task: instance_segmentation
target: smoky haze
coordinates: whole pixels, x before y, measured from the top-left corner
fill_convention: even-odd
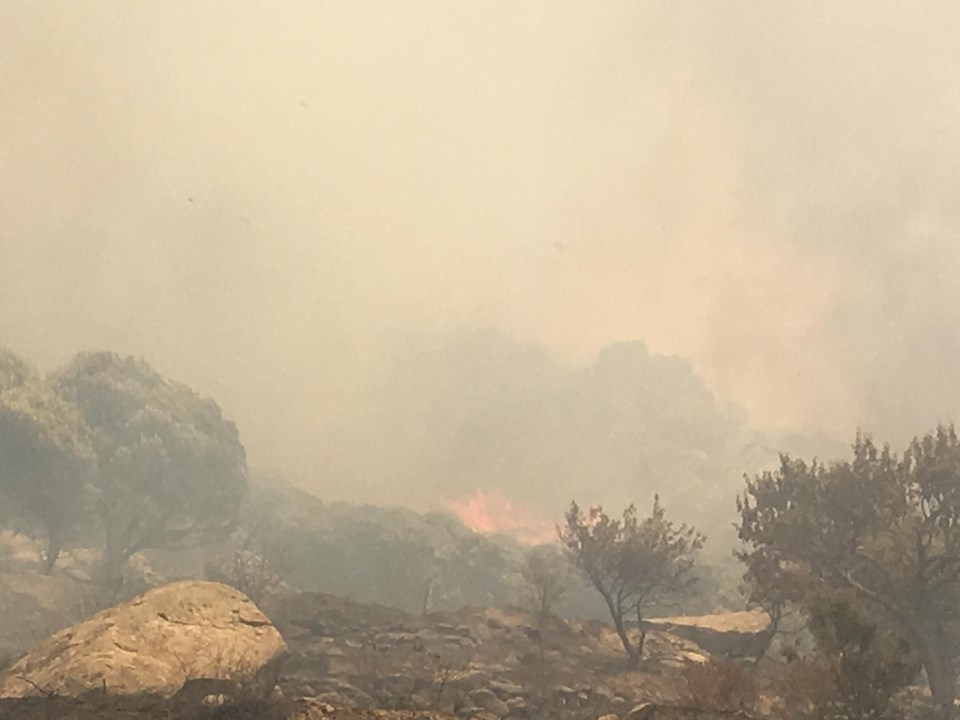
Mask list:
[[[550,368],[588,368],[614,342],[642,340],[653,354],[684,357],[721,405],[738,405],[750,427],[831,435],[846,440],[858,425],[896,442],[955,416],[960,383],[960,306],[958,299],[960,188],[960,7],[953,3],[807,3],[340,2],[34,2],[0,4],[0,341],[51,370],[82,349],[106,348],[144,356],[163,372],[215,397],[239,425],[253,466],[281,473],[330,497],[382,499],[405,455],[369,455],[384,376],[411,378],[391,402],[422,396],[431,373],[395,374],[395,360],[411,342],[489,329],[548,359]],[[364,467],[344,484],[345,467]]]

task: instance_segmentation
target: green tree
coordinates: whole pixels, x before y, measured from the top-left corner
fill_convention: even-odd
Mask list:
[[[893,705],[892,698],[896,692],[910,683],[919,671],[919,662],[909,643],[851,592],[816,593],[809,609],[809,625],[822,661],[830,675],[837,703],[853,718],[890,718],[899,716]]]
[[[85,517],[85,488],[92,475],[94,456],[85,424],[76,408],[58,397],[27,363],[9,351],[0,349],[0,491],[17,512],[41,527],[46,538],[45,572],[51,572],[69,534]]]
[[[58,376],[56,386],[61,396],[77,405],[92,434],[92,442],[99,466],[95,483],[100,493],[98,507],[106,535],[105,578],[113,592],[117,592],[124,565],[133,554],[144,549],[194,547],[229,534],[235,526],[247,482],[245,452],[234,424],[224,419],[217,404],[180,383],[167,380],[142,360],[121,357],[109,352],[79,354]]]
[[[693,571],[695,557],[705,542],[704,536],[687,525],[676,526],[666,517],[658,496],[654,498],[651,516],[639,519],[633,503],[625,509],[621,520],[611,518],[597,505],[584,513],[574,501],[565,516],[565,525],[559,529],[561,540],[572,561],[604,599],[624,649],[633,665],[640,662],[646,635],[644,628],[644,610],[652,605],[668,600],[692,586],[697,581]],[[636,645],[630,638],[626,623],[629,615],[635,615],[640,634]]]
[[[955,649],[960,627],[960,444],[953,426],[940,426],[932,433],[914,440],[900,457],[859,434],[854,444],[852,460],[828,465],[782,457],[779,469],[747,480],[745,493],[737,499],[741,517],[739,535],[745,546],[740,554],[759,596],[781,593],[781,599],[801,603],[810,614],[817,604],[841,594],[854,597],[886,625],[886,631],[906,641],[920,659],[937,706],[944,717],[952,716],[956,682]]]

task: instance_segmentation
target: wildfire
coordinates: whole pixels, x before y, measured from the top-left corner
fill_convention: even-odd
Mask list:
[[[536,544],[551,542],[555,537],[553,526],[528,508],[519,507],[500,491],[486,491],[479,489],[471,494],[448,502],[447,507],[469,528],[478,533],[501,533],[509,535],[523,543]]]

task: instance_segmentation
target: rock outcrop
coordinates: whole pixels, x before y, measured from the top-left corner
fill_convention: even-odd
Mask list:
[[[699,616],[681,616],[649,619],[646,624],[655,629],[693,642],[710,654],[727,657],[752,657],[759,653],[765,645],[770,622],[766,613],[759,611],[745,611]]]
[[[0,698],[112,696],[130,698],[202,700],[211,698],[264,697],[273,691],[287,646],[268,618],[242,593],[224,584],[197,581],[183,581],[156,588],[128,602],[100,612],[88,620],[51,635],[0,676]]]

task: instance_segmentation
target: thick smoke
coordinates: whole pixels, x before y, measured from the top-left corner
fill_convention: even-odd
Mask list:
[[[653,352],[684,356],[719,399],[743,406],[749,425],[850,436],[857,424],[897,441],[954,415],[959,391],[958,230],[960,11],[954,4],[842,3],[384,3],[248,2],[21,2],[0,5],[0,341],[52,369],[79,349],[105,347],[146,356],[163,371],[217,397],[240,425],[254,466],[275,468],[327,494],[350,494],[335,481],[354,463],[351,428],[378,411],[375,387],[395,372],[397,348],[418,338],[493,326],[570,367],[589,366],[602,348],[616,341],[642,339]],[[392,468],[374,468],[388,485]]]

